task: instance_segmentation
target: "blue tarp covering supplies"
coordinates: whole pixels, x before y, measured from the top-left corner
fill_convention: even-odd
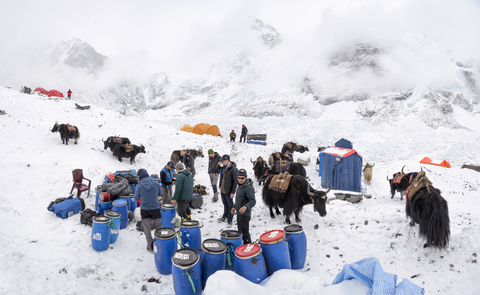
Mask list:
[[[361,191],[362,160],[362,157],[354,149],[350,149],[335,147],[329,147],[321,152],[323,155],[321,161],[321,173],[322,179],[321,184],[323,188],[328,188],[330,183],[332,189],[359,192]]]
[[[424,295],[424,289],[414,284],[407,279],[405,279],[397,285],[397,276],[393,274],[384,272],[379,261],[375,258],[367,258],[354,263],[344,265],[342,271],[337,275],[332,283],[332,285],[340,283],[345,280],[349,280],[354,278],[359,280],[371,288],[367,294],[372,295]]]
[[[349,149],[353,149],[353,147],[352,142],[343,138],[341,139],[335,143],[336,148],[337,147]]]

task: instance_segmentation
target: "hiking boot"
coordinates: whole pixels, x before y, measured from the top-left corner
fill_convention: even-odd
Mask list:
[[[184,220],[188,221],[191,221],[191,214],[186,216],[188,217]]]
[[[228,222],[227,228],[231,228],[233,226],[233,222]]]
[[[153,242],[152,245],[147,245],[146,249],[152,254],[154,254],[153,246]]]
[[[224,217],[219,218],[217,221],[220,222],[225,222],[226,220],[226,218]]]

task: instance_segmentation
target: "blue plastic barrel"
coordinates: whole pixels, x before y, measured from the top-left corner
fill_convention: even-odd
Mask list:
[[[174,229],[170,228],[160,228],[155,231],[154,236],[154,258],[156,267],[159,273],[167,275],[172,273],[172,257],[174,253],[177,249],[177,244],[176,233]]]
[[[162,227],[169,228],[174,228],[175,224],[175,205],[171,204],[164,204],[161,206],[162,226]]]
[[[171,259],[172,263],[172,275],[175,294],[183,295],[190,294],[202,294],[202,282],[201,267],[199,261],[199,255],[194,249],[188,248],[183,248],[174,252],[174,253]]]
[[[110,243],[115,243],[118,237],[120,224],[121,222],[121,215],[119,212],[113,211],[109,210],[111,211],[105,211],[104,215],[110,218],[112,222],[111,232],[110,239]]]
[[[226,250],[226,256],[225,269],[228,270],[234,270],[235,257],[235,251],[237,247],[243,245],[243,238],[242,240],[243,235],[240,231],[234,230],[225,230],[221,232],[221,241],[223,241],[226,245],[227,249]]]
[[[120,213],[121,215],[120,229],[123,229],[127,227],[128,223],[128,216],[127,201],[124,199],[117,199],[112,202],[113,208],[112,206],[112,211],[115,211]]]
[[[299,225],[291,225],[284,228],[286,235],[286,239],[289,249],[291,264],[291,269],[302,269],[305,265],[307,250],[307,241],[305,233],[303,232],[303,228]]]
[[[235,250],[235,254],[236,258],[234,268],[235,273],[241,276],[254,283],[258,284],[268,277],[267,271],[265,262],[260,245],[256,244],[245,244],[240,246]]]
[[[191,248],[195,250],[200,254],[202,250],[201,241],[202,239],[198,221],[193,220],[191,221],[185,221],[181,223],[180,232],[181,243],[182,247],[187,248]]]
[[[126,195],[122,196],[118,196],[119,199],[124,199],[127,203],[127,205],[126,206],[128,211],[132,211],[131,208],[131,199],[130,195]]]
[[[134,194],[130,194],[130,211],[134,212],[137,207],[137,201],[134,197]]]
[[[262,249],[267,269],[268,276],[272,275],[276,271],[282,269],[291,269],[291,265],[290,254],[288,247],[288,245],[285,240],[285,232],[282,230],[273,230],[264,233],[260,237],[260,245]]]
[[[110,225],[110,218],[105,216],[97,216],[93,218],[92,229],[92,233],[91,237],[92,245],[93,249],[97,251],[103,251],[108,249],[110,241],[111,228]]]
[[[154,180],[159,182],[160,183],[161,183],[161,179],[159,178],[158,174],[151,174],[150,177]]]
[[[98,201],[98,213],[103,214],[104,212],[112,209],[112,203],[111,201],[107,202]]]
[[[224,242],[220,240],[216,239],[206,239],[202,244],[201,270],[202,274],[202,285],[204,290],[208,278],[217,271],[225,269],[226,253],[226,246]]]

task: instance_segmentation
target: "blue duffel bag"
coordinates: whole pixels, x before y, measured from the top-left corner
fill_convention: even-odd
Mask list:
[[[48,210],[56,214],[56,216],[60,218],[65,219],[85,209],[85,203],[83,199],[81,198],[73,198],[73,196],[70,196],[64,200],[60,202],[57,202],[52,205],[48,207]]]

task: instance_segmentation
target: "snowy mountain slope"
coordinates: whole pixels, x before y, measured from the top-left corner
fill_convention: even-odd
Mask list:
[[[304,115],[249,117],[240,116],[228,101],[212,115],[206,111],[185,117],[183,105],[177,102],[166,108],[150,110],[139,116],[127,116],[93,105],[86,112],[74,108],[75,101],[51,100],[33,95],[25,95],[13,90],[0,88],[0,108],[8,113],[0,117],[0,136],[6,140],[0,160],[1,178],[4,184],[0,189],[0,233],[1,261],[5,264],[1,271],[0,294],[112,292],[123,294],[140,293],[144,285],[149,293],[173,293],[172,276],[162,276],[156,271],[152,255],[145,250],[145,238],[132,224],[120,232],[119,240],[105,252],[99,253],[91,248],[91,228],[79,224],[79,215],[63,221],[45,209],[51,200],[69,195],[72,182],[71,170],[81,167],[94,186],[102,183],[105,174],[118,170],[146,168],[150,173],[157,173],[169,161],[171,150],[189,147],[213,148],[221,154],[228,153],[240,168],[246,168],[252,178],[251,160],[278,150],[284,142],[291,140],[309,146],[311,152],[295,154],[295,158],[311,157],[312,165],[305,167],[312,186],[319,190],[321,181],[313,164],[317,155],[316,146],[331,145],[342,137],[351,140],[365,162],[375,163],[372,185],[362,185],[363,190],[374,197],[355,204],[334,200],[327,205],[327,215],[323,219],[307,205],[300,216],[308,241],[307,264],[303,270],[316,275],[322,285],[329,285],[345,263],[351,263],[367,257],[378,257],[385,271],[397,274],[399,281],[406,277],[429,293],[460,294],[476,294],[480,292],[480,271],[477,261],[479,238],[477,234],[480,217],[478,212],[480,183],[477,172],[458,168],[465,163],[480,165],[479,116],[455,105],[453,115],[460,114],[455,120],[467,128],[454,129],[442,127],[433,129],[412,115],[404,116],[398,123],[374,124],[362,119],[356,111],[360,102],[341,102],[322,107],[312,99],[303,99],[304,104],[318,110]],[[404,165],[406,171],[420,170],[418,161],[425,156],[446,159],[453,165],[451,169],[422,165],[428,176],[449,203],[452,236],[450,245],[443,251],[423,248],[424,240],[418,237],[418,226],[410,227],[405,216],[405,202],[400,200],[398,194],[391,200],[386,175],[390,177]],[[268,146],[229,143],[227,139],[192,134],[178,131],[183,124],[193,125],[201,122],[217,124],[224,135],[246,123],[250,133],[268,133]],[[203,208],[193,212],[193,218],[202,222],[202,238],[217,237],[225,225],[216,222],[223,209],[221,204],[211,202],[211,192],[206,171],[207,157],[196,160],[197,173],[196,182],[208,187],[209,194],[205,199]],[[145,144],[148,153],[137,155],[137,163],[120,162],[104,149],[101,139],[114,134],[129,137],[134,144]],[[271,220],[261,198],[261,187],[255,184],[257,204],[253,211],[251,234],[254,239],[267,230],[284,228],[281,217]],[[82,134],[78,144],[62,145],[59,134],[49,132],[55,122],[76,124]],[[94,200],[93,196],[85,199],[88,207],[93,208]],[[151,278],[159,279],[160,283],[146,281]],[[199,102],[204,98],[192,97]]]

